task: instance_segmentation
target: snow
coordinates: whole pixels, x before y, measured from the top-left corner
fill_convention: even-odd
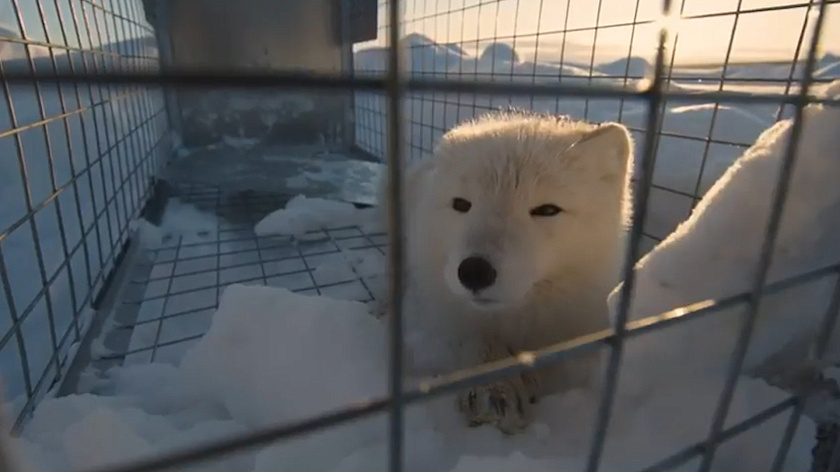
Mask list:
[[[350,203],[314,197],[309,197],[299,194],[287,202],[285,208],[277,210],[264,217],[254,228],[255,232],[258,236],[288,236],[303,237],[306,233],[331,228],[341,228],[365,221],[375,213],[368,209],[360,209]]]
[[[262,426],[303,419],[325,409],[337,409],[351,402],[383,395],[388,391],[382,374],[387,371],[387,346],[384,326],[368,314],[366,305],[358,302],[333,300],[323,297],[309,297],[295,294],[285,289],[256,286],[236,286],[227,290],[213,319],[212,327],[199,344],[184,357],[181,366],[184,375],[192,386],[204,392],[214,392],[234,418],[249,424]],[[328,347],[312,340],[321,336],[332,341]],[[220,369],[229,375],[219,376]],[[319,365],[316,373],[309,369]]]
[[[228,146],[234,148],[239,148],[248,149],[254,147],[260,143],[260,139],[254,138],[247,138],[227,136],[223,136],[222,141]]]
[[[756,142],[711,188],[691,216],[657,247],[638,262],[636,269],[637,279],[629,320],[637,320],[701,301],[722,299],[751,289],[771,208],[771,198],[788,142],[792,123],[786,119],[763,132]],[[804,126],[768,279],[769,283],[840,262],[840,190],[835,183],[840,170],[836,152],[840,145],[840,109],[811,104],[804,112]],[[744,310],[743,304],[702,319],[644,336],[626,352],[629,358],[658,368],[647,369],[649,384],[661,377],[694,376],[698,372],[720,375],[733,348]],[[813,338],[826,311],[836,277],[832,275],[769,296],[763,301],[745,365],[746,370],[756,369],[789,342],[802,343]],[[840,99],[840,80],[820,90],[823,97]],[[609,301],[614,316],[619,295],[617,287]],[[659,358],[663,349],[673,354],[664,365]],[[835,351],[831,360],[840,361]],[[698,332],[706,333],[698,340]]]
[[[387,388],[387,330],[361,303],[294,294],[284,289],[233,284],[225,290],[209,331],[185,356],[179,367],[162,364],[149,364],[111,369],[109,378],[98,387],[100,395],[85,394],[44,400],[20,437],[10,441],[36,471],[77,470],[173,450],[257,428],[300,419],[385,395]],[[450,395],[408,408],[406,427],[406,462],[408,471],[438,470],[468,472],[489,467],[501,470],[577,470],[584,462],[597,398],[592,392],[574,391],[545,398],[539,405],[538,422],[518,437],[506,437],[491,427],[466,428]],[[224,460],[195,465],[190,470],[201,471],[262,472],[306,469],[316,471],[385,471],[388,440],[386,416],[379,415],[267,447],[241,452]],[[620,399],[602,470],[615,471],[631,470],[702,438],[708,425],[686,421],[684,402],[690,397],[693,409],[711,408],[717,396],[698,394],[697,385],[665,385],[640,409],[627,408],[629,399]],[[738,444],[738,454],[721,454],[715,470],[760,470],[768,439],[777,437],[784,425],[783,416]],[[755,397],[779,399],[782,393],[752,380],[738,395],[733,412],[747,414],[757,412]],[[807,467],[814,427],[806,419],[795,444],[791,471]]]
[[[155,249],[165,246],[176,237],[180,237],[183,244],[205,241],[213,237],[218,232],[219,220],[215,215],[199,209],[192,204],[183,201],[177,197],[170,197],[167,202],[161,222],[156,226],[143,218],[139,218],[131,222],[130,229],[134,232],[136,240],[142,248]]]
[[[174,367],[160,364],[149,364],[141,366],[124,368],[111,372],[112,377],[108,382],[109,395],[79,395],[43,400],[21,438],[13,438],[10,443],[21,448],[22,459],[36,472],[56,470],[85,470],[89,468],[145,456],[244,431],[244,427],[231,419],[223,419],[218,409],[186,394],[179,372]],[[220,463],[204,470],[225,470]]]
[[[151,247],[156,247],[175,237],[180,237],[183,244],[189,244],[214,238],[219,229],[219,218],[214,214],[201,210],[194,205],[186,202],[177,197],[170,197],[164,210],[162,219],[156,230],[161,239],[159,244],[151,244]],[[137,220],[147,224],[147,220]]]

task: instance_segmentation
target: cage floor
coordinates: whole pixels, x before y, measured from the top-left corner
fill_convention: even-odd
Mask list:
[[[384,259],[385,234],[367,233],[360,227],[340,227],[309,233],[304,238],[282,237],[257,237],[253,226],[269,213],[284,206],[296,192],[273,193],[199,183],[168,181],[169,199],[162,218],[163,242],[153,247],[145,247],[136,255],[101,335],[92,348],[90,367],[101,372],[112,366],[154,362],[177,364],[185,352],[209,329],[212,317],[225,287],[231,284],[257,284],[285,288],[297,293],[326,295],[332,298],[369,302],[373,300],[374,284],[381,283],[380,275],[363,276],[347,258]],[[355,190],[328,185],[307,193],[307,197],[334,197],[337,189],[349,195]],[[289,165],[284,168],[298,173],[277,173],[282,178],[293,179],[309,169]],[[88,390],[83,384],[77,390]]]

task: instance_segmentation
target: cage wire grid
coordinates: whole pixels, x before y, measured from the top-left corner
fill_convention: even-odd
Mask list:
[[[373,284],[379,283],[376,275],[364,274],[345,262],[347,256],[378,256],[384,259],[385,234],[362,231],[359,227],[337,227],[307,234],[305,241],[289,237],[260,238],[253,232],[253,226],[269,213],[285,204],[288,199],[274,194],[229,194],[214,186],[182,184],[172,190],[172,196],[209,214],[218,215],[218,221],[211,230],[165,236],[162,245],[147,250],[128,278],[126,290],[115,313],[116,331],[126,331],[131,344],[96,358],[98,363],[145,363],[157,361],[174,361],[209,328],[210,317],[217,307],[223,288],[233,283],[256,284],[285,288],[297,293],[329,296],[363,302],[374,301]],[[322,264],[343,263],[346,271],[326,274],[317,271]],[[180,318],[190,318],[185,328],[179,325]],[[166,357],[169,350],[175,353],[171,359]]]
[[[373,155],[387,158],[391,200],[400,201],[404,141],[410,158],[420,158],[449,126],[498,104],[479,104],[478,96],[501,97],[511,105],[520,94],[534,110],[536,96],[554,98],[551,112],[560,113],[561,97],[575,96],[584,100],[584,118],[590,118],[590,100],[619,98],[619,120],[627,100],[645,104],[644,127],[630,127],[643,147],[635,185],[634,217],[616,328],[539,350],[532,365],[538,365],[607,346],[611,347],[606,380],[586,470],[597,471],[609,422],[624,340],[729,307],[745,305],[745,317],[726,382],[707,439],[644,469],[665,470],[702,456],[700,470],[708,471],[718,445],[772,417],[790,411],[789,424],[776,452],[773,470],[780,470],[802,412],[802,399],[793,396],[738,424],[723,427],[761,297],[827,275],[840,274],[840,265],[829,266],[766,286],[766,275],[781,218],[805,104],[816,101],[810,95],[819,38],[828,5],[840,2],[826,0],[755,9],[736,8],[729,12],[685,14],[685,3],[663,2],[664,17],[679,11],[685,19],[732,15],[733,25],[717,91],[696,93],[668,90],[679,37],[661,33],[649,85],[641,91],[628,86],[630,62],[618,76],[593,77],[598,31],[608,27],[630,27],[632,39],[638,26],[658,26],[656,20],[639,20],[639,0],[631,23],[602,26],[599,0],[594,27],[569,28],[569,0],[562,29],[541,31],[542,7],[540,3],[534,49],[535,63],[542,35],[593,34],[587,85],[564,84],[565,74],[551,75],[559,84],[541,84],[535,64],[531,83],[498,82],[495,66],[490,74],[459,68],[458,72],[401,74],[401,48],[388,47],[386,77],[357,69],[355,76],[291,74],[227,74],[157,71],[157,55],[146,55],[134,41],[116,51],[102,48],[103,38],[129,38],[128,29],[152,31],[136,3],[84,0],[64,4],[53,0],[60,17],[59,30],[48,24],[43,9],[51,0],[36,1],[44,40],[30,39],[21,0],[11,0],[22,38],[0,37],[1,41],[26,47],[26,68],[19,70],[0,69],[11,124],[0,140],[14,141],[26,202],[25,215],[0,233],[0,276],[13,323],[0,342],[0,352],[16,341],[26,379],[26,402],[16,423],[18,427],[49,385],[59,381],[68,358],[68,340],[79,341],[86,324],[83,308],[100,297],[128,239],[129,222],[139,216],[150,191],[149,180],[166,160],[167,126],[162,95],[155,86],[170,85],[337,89],[356,88],[357,145]],[[187,239],[181,235],[150,251],[126,283],[126,292],[137,296],[124,304],[124,319],[117,311],[118,330],[153,333],[148,343],[101,357],[100,361],[156,360],[200,337],[201,333],[168,337],[168,324],[185,316],[210,314],[217,306],[221,288],[228,283],[257,283],[290,287],[299,292],[324,294],[356,284],[361,301],[372,299],[369,287],[357,278],[321,284],[313,273],[312,257],[335,255],[347,250],[370,250],[382,253],[386,242],[393,247],[388,270],[398,278],[389,291],[393,307],[391,395],[351,408],[115,468],[110,472],[147,471],[184,465],[386,411],[391,415],[390,470],[402,470],[402,412],[406,405],[437,395],[520,372],[531,367],[511,358],[433,380],[420,389],[403,389],[400,358],[402,345],[400,279],[403,271],[400,204],[388,216],[391,237],[367,234],[354,227],[324,231],[319,240],[292,246],[287,241],[258,239],[253,233],[253,223],[283,203],[274,196],[246,196],[240,201],[210,186],[182,186],[175,191],[182,200],[224,216],[214,232]],[[718,109],[724,103],[757,103],[778,106],[777,119],[784,116],[783,104],[792,106],[792,139],[786,153],[752,291],[708,304],[700,304],[636,322],[626,322],[634,278],[633,263],[649,244],[668,234],[649,234],[644,226],[655,190],[690,199],[689,211],[701,197],[703,169],[714,145],[748,147],[751,143],[712,138]],[[798,70],[794,59],[783,92],[746,95],[726,90],[728,66],[739,19],[757,13],[797,8],[814,11],[812,36],[807,39],[808,15],[804,19],[794,58],[807,51],[804,69]],[[400,29],[445,15],[449,24],[456,13],[489,11],[498,19],[502,1],[421,0],[413,3],[411,13],[397,0],[381,3],[388,15],[381,28],[392,44],[398,44]],[[655,159],[661,140],[669,137],[699,142],[703,149],[699,175],[692,190],[682,191],[655,183]],[[17,231],[31,233],[42,287],[36,298],[20,310],[2,243]],[[714,111],[705,137],[663,130],[666,101],[714,102]],[[42,299],[53,353],[34,386],[26,353],[23,325]],[[24,135],[32,131],[43,132],[50,179],[47,196],[38,203],[33,199]],[[54,203],[61,237],[61,263],[51,276],[39,238],[37,216]],[[52,287],[65,271],[71,291],[72,323],[63,334],[57,332]],[[13,88],[28,85],[35,88],[40,114],[28,124],[16,119]],[[49,125],[54,122],[63,124],[71,177],[63,183],[58,179]],[[65,229],[67,213],[60,210],[63,195],[71,195],[81,234],[75,245]],[[83,131],[84,167],[77,170],[70,128],[75,115]],[[840,302],[840,277],[823,328],[833,327]],[[62,109],[50,114],[43,96],[54,86]],[[50,61],[38,68],[30,48],[48,47]],[[489,38],[521,41],[529,35],[500,33],[498,21]],[[444,122],[428,124],[427,114],[443,107]],[[461,43],[472,42],[477,53],[481,39],[465,42],[464,21],[459,22]],[[621,79],[623,87],[598,83],[609,78]],[[195,306],[179,305],[177,297],[194,299]],[[400,116],[409,116],[409,132],[404,134]],[[836,464],[840,457],[835,447],[827,461]],[[92,208],[87,208],[82,192],[87,190]],[[817,348],[822,352],[828,339],[819,339]],[[61,61],[77,52],[80,60]],[[467,94],[473,96],[468,106],[461,100]],[[120,100],[130,100],[131,106],[119,107]]]
[[[74,344],[79,342],[90,318],[87,307],[97,305],[97,294],[102,290],[128,238],[128,223],[137,217],[149,191],[149,180],[163,161],[164,129],[168,128],[160,97],[144,88],[128,85],[69,83],[15,83],[4,80],[0,119],[0,145],[4,158],[3,173],[11,177],[0,215],[0,273],[4,313],[0,341],[0,359],[5,373],[21,373],[26,401],[20,408],[16,428],[48,389],[62,378]],[[135,6],[118,2],[103,4],[88,1],[23,3],[16,0],[9,2],[11,31],[0,36],[5,52],[18,53],[19,59],[0,61],[0,75],[52,73],[89,74],[106,73],[117,68],[130,71],[146,70],[157,63],[157,56],[147,54],[128,37],[154,33],[149,25],[139,21],[140,11]],[[34,329],[49,337],[50,353],[29,344]],[[100,47],[106,38],[121,42],[112,51]],[[53,9],[55,22],[48,22],[45,8]],[[13,397],[22,392],[13,389],[5,393]],[[57,238],[44,234],[57,228]]]
[[[625,119],[627,99],[635,93],[591,96],[575,88],[581,77],[563,68],[570,61],[562,47],[557,71],[539,70],[541,41],[574,39],[592,46],[584,64],[588,70],[586,86],[604,86],[606,92],[616,92],[610,83],[628,86],[630,80],[640,79],[650,73],[633,66],[630,58],[639,53],[638,37],[656,27],[661,20],[641,10],[642,1],[636,1],[632,21],[602,19],[602,1],[591,3],[592,17],[570,26],[569,13],[574,10],[573,0],[566,0],[562,18],[549,25],[544,24],[543,0],[536,9],[536,27],[521,32],[519,0],[486,1],[480,0],[418,0],[408,3],[403,21],[404,29],[418,31],[435,38],[442,37],[474,57],[482,56],[481,49],[509,41],[512,51],[528,51],[533,61],[528,67],[516,69],[512,61],[499,68],[495,53],[489,57],[484,71],[478,61],[468,64],[451,61],[448,54],[441,62],[426,51],[427,46],[421,42],[406,44],[408,59],[418,62],[407,74],[419,82],[456,79],[460,82],[478,81],[475,88],[461,87],[457,90],[409,90],[405,100],[407,126],[411,131],[405,139],[406,153],[410,159],[421,159],[431,154],[435,142],[455,124],[485,112],[508,106],[557,114],[569,112],[568,96],[582,96],[580,118],[598,121],[613,120],[623,122],[640,143],[645,129],[643,121],[631,122]],[[717,101],[702,130],[686,131],[671,123],[673,117],[664,116],[657,125],[656,152],[663,146],[681,147],[694,164],[696,177],[689,182],[671,182],[656,175],[651,183],[653,207],[673,206],[664,219],[658,217],[644,228],[643,253],[667,236],[692,210],[723,170],[710,164],[710,156],[725,154],[737,155],[750,146],[754,140],[727,135],[718,118],[720,106],[729,100]],[[730,56],[737,48],[739,23],[749,22],[768,14],[798,15],[810,3],[800,2],[748,8],[733,0],[731,9],[704,11],[687,1],[676,2],[682,22],[732,19],[726,27],[728,40],[720,54],[721,74],[712,77],[695,68],[677,71],[669,65],[681,59],[679,31],[669,39],[665,71],[667,84],[673,79],[710,82],[719,93],[735,85],[781,84],[785,96],[801,78],[802,69],[792,60],[785,80],[762,77],[729,75]],[[356,93],[357,127],[357,146],[383,160],[385,155],[385,93]],[[627,38],[626,64],[620,70],[592,75],[600,49],[598,43],[599,31],[625,30]],[[491,31],[486,32],[480,27],[474,39],[466,40],[465,26],[488,16],[496,18]],[[669,92],[662,105],[678,103],[700,103],[702,99],[675,90]],[[593,113],[590,107],[591,100],[610,96],[619,99],[607,113]],[[793,57],[801,57],[809,21],[803,15]],[[356,65],[356,73],[373,76],[384,73],[383,67]],[[564,92],[536,95],[533,89],[559,85],[571,84]],[[782,118],[782,104],[771,99],[768,104],[779,105],[776,120]],[[382,21],[380,38],[388,32],[388,24]],[[503,4],[514,19],[500,15]],[[445,23],[449,33],[441,35],[441,23]],[[509,24],[500,32],[502,22]],[[380,2],[381,9],[388,3]]]

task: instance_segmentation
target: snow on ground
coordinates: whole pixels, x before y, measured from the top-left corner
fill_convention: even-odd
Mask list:
[[[141,247],[147,249],[169,249],[181,247],[183,251],[189,251],[191,257],[214,256],[220,248],[215,244],[208,244],[218,240],[218,232],[222,222],[218,216],[201,210],[195,206],[176,197],[169,197],[160,224],[155,225],[142,218],[131,223],[135,232],[135,237]],[[191,317],[177,317],[167,321],[165,330],[155,321],[162,315],[167,288],[174,290],[171,280],[156,280],[148,283],[144,298],[156,298],[142,303],[126,351],[131,352],[138,351],[125,357],[124,364],[129,365],[147,363],[150,359],[150,353],[144,348],[169,339],[176,339],[207,330],[202,324],[206,322],[204,314],[200,312]],[[100,336],[93,345],[97,350],[96,354],[102,356],[113,354],[106,349]],[[107,335],[114,325],[108,324],[102,331],[101,337]],[[193,293],[192,298],[200,297],[203,293]],[[112,323],[110,319],[105,323]]]
[[[365,225],[373,225],[368,219],[374,216],[375,212],[368,209],[359,209],[350,203],[324,199],[315,197],[310,199],[301,194],[291,199],[283,209],[276,210],[262,219],[255,227],[255,231],[258,236],[278,236],[287,235],[302,238],[308,232],[332,228],[342,228],[360,222]]]
[[[179,367],[155,363],[114,369],[101,395],[76,395],[43,401],[20,439],[12,440],[35,471],[78,470],[163,452],[260,427],[295,420],[384,394],[387,387],[387,330],[358,303],[306,296],[268,287],[232,285],[225,292],[209,333],[187,353]],[[463,425],[450,396],[409,409],[406,424],[407,471],[464,471],[487,470],[578,470],[584,463],[596,399],[591,392],[575,391],[544,399],[539,408],[538,423],[518,437],[505,437],[491,427],[472,429]],[[197,471],[263,472],[293,470],[372,472],[386,469],[387,423],[383,415],[344,426],[189,469]],[[602,471],[629,471],[701,438],[707,426],[685,421],[685,398],[691,397],[692,409],[710,408],[716,396],[696,396],[693,386],[665,386],[648,405],[636,411],[619,406]],[[765,436],[775,431],[759,431],[753,441],[741,442],[738,455],[724,456],[716,462],[717,470],[761,470],[744,466],[744,455],[757,463],[766,451]],[[736,400],[735,413],[755,413],[754,395],[779,398],[781,393],[754,381]],[[797,471],[807,467],[813,430],[805,427],[794,450]],[[775,432],[780,432],[784,423],[776,420]]]
[[[155,225],[142,218],[132,222],[131,229],[137,231],[136,236],[142,247],[155,249],[175,238],[182,237],[183,244],[204,241],[214,236],[218,230],[219,221],[216,216],[200,210],[193,205],[175,197],[170,197],[164,210],[162,219],[159,225]]]

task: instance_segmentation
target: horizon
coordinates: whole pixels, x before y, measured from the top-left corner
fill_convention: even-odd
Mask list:
[[[811,8],[799,56],[794,58],[809,6],[805,3],[781,0],[681,0],[682,13],[666,18],[661,15],[661,0],[570,0],[566,2],[538,0],[447,0],[447,10],[436,9],[439,2],[411,0],[403,2],[403,36],[414,33],[421,34],[440,44],[457,44],[473,56],[478,56],[485,45],[495,41],[505,42],[513,46],[522,60],[544,62],[557,61],[561,56],[588,63],[594,54],[596,64],[631,57],[640,57],[652,62],[655,52],[658,27],[664,24],[672,31],[669,50],[674,52],[673,65],[681,67],[705,66],[712,67],[725,63],[788,63],[804,60],[813,27],[816,8]],[[20,2],[28,38],[45,43],[59,31],[59,14],[54,5],[44,9],[45,25],[40,22],[40,14],[33,2]],[[840,55],[840,2],[827,5],[818,58],[828,53]],[[384,46],[387,40],[387,4],[380,2],[378,39],[354,45],[355,50],[377,45]],[[12,34],[20,33],[15,16],[7,4],[0,7],[0,26]],[[59,2],[64,20],[71,16],[67,5]],[[101,46],[98,35],[90,35],[93,48]],[[74,34],[67,36],[71,46],[79,47]],[[724,61],[731,38],[731,53],[728,61]],[[136,32],[127,32],[126,40],[135,39]]]
[[[492,3],[481,0],[449,0],[448,11],[435,10],[435,2],[412,0],[404,4],[403,36],[413,33],[421,34],[440,44],[457,44],[473,57],[480,54],[479,47],[498,40],[513,45],[522,60],[549,61],[551,56],[585,56],[588,63],[594,52],[596,64],[631,56],[645,58],[652,62],[655,53],[659,27],[667,24],[671,33],[667,44],[674,55],[673,65],[682,66],[769,62],[791,63],[805,59],[813,30],[816,8],[809,8],[807,3],[779,0],[682,0],[682,13],[668,17],[661,16],[661,0],[615,0],[552,2],[541,0],[500,0]],[[818,55],[840,54],[840,3],[827,4]],[[386,45],[387,7],[380,4],[379,15],[380,32],[375,40],[358,44],[355,49]],[[798,57],[796,51],[804,26],[805,31]],[[731,43],[729,60],[725,61]]]
[[[414,32],[405,34],[402,38],[418,35],[430,40],[439,45],[455,45],[461,47],[469,56],[478,57],[485,48],[494,43],[500,43],[514,46],[510,40],[499,38],[492,38],[480,40],[472,40],[464,43],[450,42],[438,42],[422,33]],[[792,57],[786,58],[778,54],[772,54],[765,50],[757,50],[748,56],[728,61],[728,65],[748,65],[752,64],[775,65],[782,65],[791,64]],[[566,42],[565,46],[566,50],[564,64],[572,63],[584,66],[590,62],[592,47],[584,44]],[[626,53],[622,54],[616,46],[597,54],[594,63],[601,64],[628,59]],[[541,43],[539,58],[540,62],[551,63],[559,62],[559,54],[548,54],[547,48],[561,47],[561,43],[549,44]],[[698,60],[678,62],[674,65],[681,68],[713,68],[720,67],[721,63]],[[519,48],[523,45],[516,45],[514,49],[522,62],[532,62],[534,58],[533,48],[529,45],[525,48]],[[836,57],[840,60],[840,50],[823,50],[816,55],[818,61],[826,57]],[[368,42],[358,48],[354,52],[384,48],[385,46]],[[652,64],[653,60],[652,54],[628,56],[632,58],[644,59]],[[465,46],[474,44],[478,43],[478,51],[467,51]],[[807,57],[803,54],[797,58],[797,62],[804,62]]]

